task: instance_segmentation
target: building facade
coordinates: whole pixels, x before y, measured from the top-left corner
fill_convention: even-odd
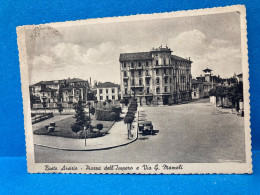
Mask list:
[[[40,99],[40,103],[33,105],[33,108],[41,108],[44,101],[47,103],[47,107],[52,108],[52,107],[56,107],[58,102],[62,103],[64,107],[69,107],[70,102],[78,102],[80,96],[84,102],[85,101],[87,100],[87,94],[89,90],[89,85],[88,81],[76,78],[71,79],[69,78],[70,79],[58,80],[46,81],[42,81],[30,86],[30,91],[31,95],[35,96],[35,97]]]
[[[96,96],[98,101],[103,101],[110,100],[114,101],[119,100],[119,85],[109,82],[104,82],[106,83],[101,83],[96,86],[97,94]]]
[[[141,105],[154,103],[160,104],[179,103],[191,100],[191,81],[192,77],[191,72],[191,67],[192,61],[189,59],[185,59],[172,54],[171,49],[166,46],[165,48],[161,47],[152,50],[148,52],[128,53],[122,53],[119,58],[120,64],[121,93],[122,98],[131,98],[135,97]]]

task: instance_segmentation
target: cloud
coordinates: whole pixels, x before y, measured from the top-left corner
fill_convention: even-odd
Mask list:
[[[49,79],[57,79],[57,77],[63,78],[70,77],[78,77],[87,79],[90,77],[98,79],[100,81],[107,81],[118,82],[120,77],[118,66],[119,62],[118,61],[119,56],[120,48],[116,47],[113,42],[105,42],[98,45],[94,48],[89,48],[84,45],[75,44],[71,43],[66,43],[58,43],[52,46],[47,45],[48,49],[46,48],[40,50],[44,53],[34,56],[30,66],[32,71],[31,74],[32,79],[30,80],[33,82],[37,82],[39,78],[38,76],[40,71],[44,75]],[[107,74],[107,70],[110,70],[118,76],[111,76],[111,74]]]
[[[207,37],[204,33],[196,29],[192,30],[183,32],[177,36],[169,39],[169,45],[173,50],[175,54],[184,57],[190,57],[193,62],[192,67],[192,72],[193,76],[199,76],[202,72],[203,69],[208,67],[212,69],[215,74],[219,74],[223,77],[227,77],[232,76],[234,72],[240,73],[242,70],[241,58],[241,54],[240,49],[233,45],[231,41],[219,39],[211,39]]]

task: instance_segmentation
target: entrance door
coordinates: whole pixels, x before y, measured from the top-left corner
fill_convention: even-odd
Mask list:
[[[168,105],[169,102],[168,97],[169,96],[164,96],[162,97],[163,101],[163,105]]]

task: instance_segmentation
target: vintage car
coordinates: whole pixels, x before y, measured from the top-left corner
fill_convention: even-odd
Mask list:
[[[143,121],[145,122],[140,122],[139,125],[139,131],[142,131],[142,134],[145,135],[149,134],[153,134],[153,126],[151,121]]]

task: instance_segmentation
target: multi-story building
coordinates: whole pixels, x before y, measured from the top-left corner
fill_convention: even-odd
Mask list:
[[[171,49],[166,46],[165,48],[161,47],[152,50],[147,52],[129,53],[122,53],[119,58],[120,64],[121,86],[121,92],[122,98],[128,98],[135,97],[139,101],[140,105],[154,103],[162,104],[175,103],[179,103],[191,100],[191,81],[192,77],[191,72],[191,65],[192,61],[189,59],[185,59],[175,55],[172,55]]]
[[[98,101],[104,101],[109,100],[109,99],[113,101],[114,100],[119,100],[119,87],[121,87],[117,84],[109,82],[104,82],[106,83],[101,83],[96,86],[97,91],[97,95],[96,96]]]
[[[89,85],[88,81],[76,78],[71,79],[69,78],[70,79],[58,80],[46,81],[42,81],[30,86],[30,93],[40,99],[41,103],[45,101],[47,103],[47,107],[55,107],[57,102],[61,101],[65,107],[68,107],[68,103],[71,102],[76,102],[78,101],[80,96],[81,96],[82,100],[86,101],[87,99],[87,93],[89,89]],[[35,104],[34,108],[40,108],[42,104]],[[61,98],[60,100],[58,99]]]

